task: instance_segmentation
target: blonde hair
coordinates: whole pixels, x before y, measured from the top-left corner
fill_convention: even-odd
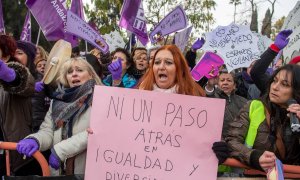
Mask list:
[[[38,57],[36,56],[35,62],[36,61],[40,59],[46,59],[47,61],[48,57],[48,53],[42,46],[38,46],[35,48],[38,48],[36,49],[40,51],[40,57]]]
[[[99,77],[96,73],[92,66],[85,60],[84,59],[80,57],[75,57],[77,58],[72,58],[66,61],[62,66],[60,70],[60,73],[58,78],[57,81],[63,85],[65,87],[70,87],[67,80],[67,75],[68,71],[72,66],[75,63],[77,63],[82,67],[86,68],[88,72],[96,82],[97,85],[103,85],[102,82]]]
[[[142,51],[137,53],[133,56],[133,59],[134,61],[139,58],[143,55],[146,55],[147,61],[148,59],[148,57],[146,52]]]

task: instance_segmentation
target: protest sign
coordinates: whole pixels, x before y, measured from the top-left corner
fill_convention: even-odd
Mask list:
[[[31,42],[31,18],[30,11],[28,11],[26,15],[23,27],[20,38],[20,40]]]
[[[184,50],[187,44],[191,32],[193,27],[191,26],[182,31],[175,34],[175,45],[182,51],[180,52],[184,52]]]
[[[249,26],[241,25],[237,25],[233,23],[227,26],[219,26],[211,32],[206,33],[206,42],[202,49],[210,51],[216,51],[223,59],[228,70],[229,71],[242,67],[248,67],[253,60],[259,59],[259,51],[257,45],[258,38],[251,32]]]
[[[299,0],[293,9],[285,19],[284,22],[282,29],[282,30],[286,29],[290,29],[294,31],[293,32],[289,37],[290,40],[288,44],[283,50],[283,55],[286,63],[288,63],[291,59],[291,57],[294,52],[295,51],[299,51],[300,49],[300,7],[300,2]]]
[[[224,114],[225,100],[183,95],[138,90],[122,88],[116,88],[101,86],[96,86],[94,92],[90,126],[94,133],[89,135],[87,153],[87,162],[85,176],[85,180],[94,180],[103,179],[107,180],[124,179],[145,179],[150,180],[173,179],[188,180],[211,179],[216,179],[217,175],[217,159],[211,148],[213,143],[220,140]]]
[[[172,33],[178,31],[187,27],[188,23],[187,17],[184,10],[181,5],[179,5],[172,11],[167,15],[158,23],[150,34],[149,37],[151,41],[152,44],[156,43],[161,37]]]
[[[146,25],[147,24],[144,12],[142,0],[124,0],[121,12],[121,17],[120,19],[119,26],[124,28],[133,33],[137,35],[137,37],[144,46],[148,43],[148,37]]]
[[[191,73],[192,76],[195,81],[199,81],[201,78],[205,76],[206,77],[209,79],[217,76],[219,72],[219,67],[223,65],[224,63],[223,59],[218,55],[212,52],[207,51],[201,58],[200,60],[192,70]]]
[[[1,33],[5,32],[4,22],[3,17],[2,2],[2,0],[0,0],[0,33]]]
[[[73,0],[71,4],[70,11],[77,15],[79,17],[83,20],[85,20],[83,11],[83,7],[82,0]],[[66,33],[65,36],[65,40],[66,40],[71,43],[72,47],[74,47],[78,46],[79,42],[78,38],[75,36],[68,33]]]
[[[75,14],[70,11],[68,11],[67,14],[67,23],[66,28],[67,32],[68,32],[81,38],[88,41],[89,42],[94,46],[100,50],[105,54],[109,51],[109,47],[107,43],[105,41],[100,35],[100,34],[96,31],[87,23]]]
[[[259,52],[260,55],[264,53],[271,44],[272,42],[272,40],[266,36],[259,33],[257,33],[253,32],[253,34],[257,36],[258,40],[258,44],[257,44]]]
[[[109,34],[107,34],[103,35],[103,36],[105,40],[109,46],[109,48],[110,52],[114,51],[116,48],[121,47],[119,48],[124,48],[125,44],[124,40],[123,39],[118,31],[113,31]]]
[[[67,19],[67,15],[66,10],[59,0],[54,0],[48,1],[42,0],[26,0],[25,4],[30,10],[32,14],[35,18],[43,32],[45,36],[48,41],[55,41],[60,39],[64,39],[65,33],[65,26]]]

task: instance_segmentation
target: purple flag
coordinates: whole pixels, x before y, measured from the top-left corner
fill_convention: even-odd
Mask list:
[[[2,4],[2,0],[0,0],[0,33],[4,33],[5,31],[4,22],[3,17]]]
[[[20,40],[31,42],[31,18],[30,11],[28,11],[26,16],[22,31],[20,38]]]
[[[81,37],[81,38],[86,40],[103,52],[105,54],[109,51],[109,47],[104,38],[96,31],[87,23],[75,14],[70,11],[68,11],[67,14],[67,23],[66,28],[67,32],[68,32],[77,36],[77,37]]]
[[[83,10],[83,5],[82,0],[72,0],[72,5],[71,3],[70,11],[77,15],[78,16],[82,19],[85,20]]]
[[[153,44],[157,42],[161,37],[177,31],[183,29],[187,27],[188,23],[187,17],[184,10],[181,5],[179,5],[172,11],[167,15],[155,26],[154,30],[150,33],[149,37],[151,41]]]
[[[59,0],[26,0],[26,5],[30,10],[32,14],[35,18],[42,30],[45,36],[48,41],[55,41],[60,39],[64,39],[65,35],[65,30],[64,30],[67,18],[67,14],[66,10]]]
[[[81,0],[72,0],[72,5],[71,3],[70,11],[77,15],[79,17],[83,20],[85,19],[84,16],[83,9],[83,5]],[[66,41],[70,42],[73,48],[74,47],[78,46],[78,38],[75,36],[68,33],[66,33],[65,36]]]
[[[124,0],[124,2],[122,8],[120,22],[119,21],[119,26],[124,28],[132,32],[137,35],[137,37],[142,44],[145,45],[148,43],[148,38],[146,24],[146,19],[144,15],[143,5],[142,0]]]

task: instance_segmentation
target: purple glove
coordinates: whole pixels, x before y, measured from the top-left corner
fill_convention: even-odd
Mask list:
[[[35,85],[35,91],[37,92],[41,92],[44,88],[44,84],[41,80],[40,82],[36,82]]]
[[[20,154],[23,154],[27,156],[27,157],[31,157],[33,153],[34,154],[39,148],[39,146],[36,140],[35,139],[27,138],[29,139],[24,139],[18,142],[16,149]]]
[[[280,32],[279,32],[275,39],[274,45],[275,44],[280,50],[282,49],[289,43],[289,39],[288,38],[290,34],[292,34],[293,31],[291,30],[284,30]]]
[[[11,68],[8,67],[5,62],[2,62],[4,61],[0,59],[0,79],[1,79],[6,82],[12,82],[14,79],[15,81],[16,75],[15,71]]]
[[[60,166],[60,159],[53,153],[52,152],[49,158],[49,165],[56,170],[58,170]]]
[[[205,42],[204,38],[202,36],[201,41],[198,37],[197,41],[195,41],[191,48],[192,49],[196,51],[197,50],[201,48]]]
[[[110,71],[112,75],[112,79],[115,80],[120,80],[122,75],[122,66],[121,59],[118,58],[117,61],[112,62],[108,67],[109,72]]]

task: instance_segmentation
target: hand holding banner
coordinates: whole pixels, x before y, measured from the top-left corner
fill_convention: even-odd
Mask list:
[[[145,179],[150,180],[185,180],[216,179],[217,175],[217,159],[212,150],[213,142],[220,141],[224,114],[225,99],[208,98],[158,92],[154,92],[131,89],[100,86],[96,86],[94,92],[90,124],[93,134],[89,134],[85,178],[87,180],[93,180],[104,179],[108,180],[123,179],[140,180]]]
[[[70,11],[68,11],[67,14],[67,23],[66,28],[67,32],[68,32],[77,36],[88,41],[89,42],[104,53],[105,54],[109,51],[109,47],[108,45],[98,32],[93,29],[89,24],[84,21],[79,17],[75,14]]]
[[[219,67],[223,65],[224,63],[223,59],[218,55],[212,52],[207,51],[202,57],[195,67],[192,69],[191,74],[194,80],[198,81],[204,76],[205,76],[209,79],[218,75],[219,69]]]
[[[187,27],[188,23],[187,17],[184,10],[181,5],[179,5],[159,22],[155,27],[153,31],[150,33],[149,37],[151,41],[152,44],[156,43],[160,37],[164,36],[177,31],[183,29]]]

